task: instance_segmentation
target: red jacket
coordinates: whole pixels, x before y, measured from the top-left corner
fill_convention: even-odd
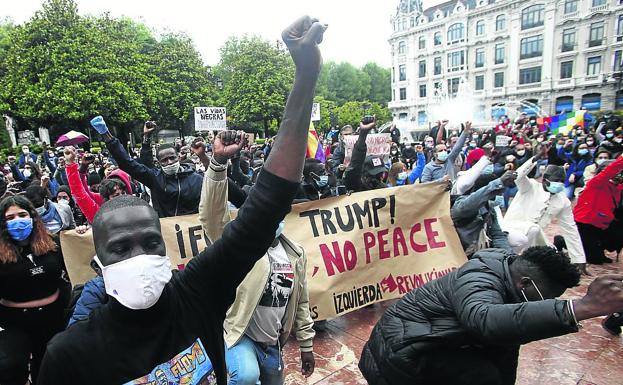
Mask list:
[[[103,203],[103,200],[99,194],[92,193],[86,185],[86,181],[83,180],[79,172],[78,163],[66,165],[66,172],[69,185],[74,200],[85,216],[89,223],[92,223],[93,219],[99,208]],[[115,177],[122,180],[125,183],[128,194],[132,194],[132,191],[128,174],[121,170],[115,170],[109,175],[109,179]]]
[[[594,177],[588,181],[584,190],[579,196],[577,204],[573,210],[574,218],[576,222],[592,225],[601,229],[607,229],[614,218],[614,210],[621,202],[621,193],[623,190],[623,185],[616,185],[608,181],[623,170],[623,156],[619,156],[617,160]]]

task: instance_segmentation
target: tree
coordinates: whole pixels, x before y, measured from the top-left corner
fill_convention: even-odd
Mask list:
[[[209,69],[204,64],[191,39],[187,35],[170,33],[163,36],[147,50],[146,55],[151,67],[151,73],[157,77],[157,95],[154,95],[154,105],[149,106],[150,117],[158,122],[158,126],[175,129],[181,131],[185,128],[190,128],[192,121],[194,107],[211,106],[216,95],[216,88],[210,78]]]
[[[313,101],[320,104],[320,116],[321,118],[319,122],[315,122],[315,126],[316,130],[321,131],[326,131],[330,129],[332,125],[331,116],[334,115],[337,119],[337,105],[334,101],[326,99],[322,96],[316,96]]]
[[[362,71],[367,74],[370,79],[370,91],[366,98],[373,102],[385,105],[390,101],[391,89],[391,74],[389,69],[381,67],[374,63],[368,63],[362,67]]]
[[[381,105],[377,103],[353,101],[345,103],[336,109],[339,126],[350,125],[356,128],[364,115],[376,115],[377,121],[377,126],[379,127],[392,119],[391,113],[385,105]]]
[[[280,121],[287,97],[293,80],[294,70],[293,64],[289,55],[280,42],[272,43],[255,36],[245,36],[241,38],[233,37],[227,40],[220,51],[221,57],[219,64],[215,72],[222,79],[224,86],[222,98],[227,108],[228,116],[231,116],[233,125],[247,130],[257,130],[261,128],[266,134],[273,121]]]

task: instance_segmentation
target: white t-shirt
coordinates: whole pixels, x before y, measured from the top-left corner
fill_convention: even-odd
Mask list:
[[[276,246],[268,249],[267,253],[269,258],[270,268],[270,274],[259,302],[251,319],[245,334],[254,341],[271,345],[276,345],[282,328],[282,321],[286,312],[286,307],[291,294],[294,281],[294,274],[292,266],[285,250],[280,241]]]

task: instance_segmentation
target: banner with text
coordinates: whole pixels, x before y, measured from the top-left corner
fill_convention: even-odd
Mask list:
[[[447,183],[430,183],[369,191],[295,205],[286,219],[285,235],[302,246],[306,250],[308,287],[312,317],[317,320],[333,318],[373,303],[400,297],[410,291],[453,270],[464,263],[466,259],[449,213],[449,193],[445,191]],[[207,246],[197,215],[161,218],[162,232],[173,267],[183,269],[190,259]],[[95,253],[90,231],[83,235],[68,231],[61,234],[61,242],[68,272],[73,284],[83,283],[96,275],[89,265]]]
[[[450,216],[450,204],[449,193],[445,191],[448,183],[430,183],[369,191],[295,205],[286,220],[285,234],[304,246],[308,260],[307,271],[311,313],[314,319],[333,318],[373,303],[400,297],[410,291],[457,268],[465,262],[466,258]]]
[[[366,139],[367,149],[367,155],[381,156],[386,164],[389,160],[389,156],[391,147],[391,134],[387,133],[383,133],[381,134],[369,134]],[[351,159],[354,146],[358,138],[358,135],[348,135],[344,137],[345,147],[345,152],[344,165],[348,166]]]
[[[226,107],[194,107],[195,125],[195,131],[199,132],[203,131],[214,130],[227,130],[226,121]]]

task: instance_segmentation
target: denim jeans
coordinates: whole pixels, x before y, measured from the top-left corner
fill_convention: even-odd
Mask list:
[[[278,346],[267,346],[264,344],[257,343],[245,335],[243,335],[238,343],[234,346],[228,349],[226,353],[226,361],[229,377],[228,385],[282,385],[284,380],[283,371],[283,363]]]
[[[503,193],[504,203],[504,208],[508,209],[509,205],[510,198],[515,196],[518,192],[518,188],[516,186],[514,187],[506,187]]]
[[[569,200],[573,200],[575,196],[575,191],[576,187],[575,184],[569,184],[569,185],[565,187],[565,193],[567,197]]]

